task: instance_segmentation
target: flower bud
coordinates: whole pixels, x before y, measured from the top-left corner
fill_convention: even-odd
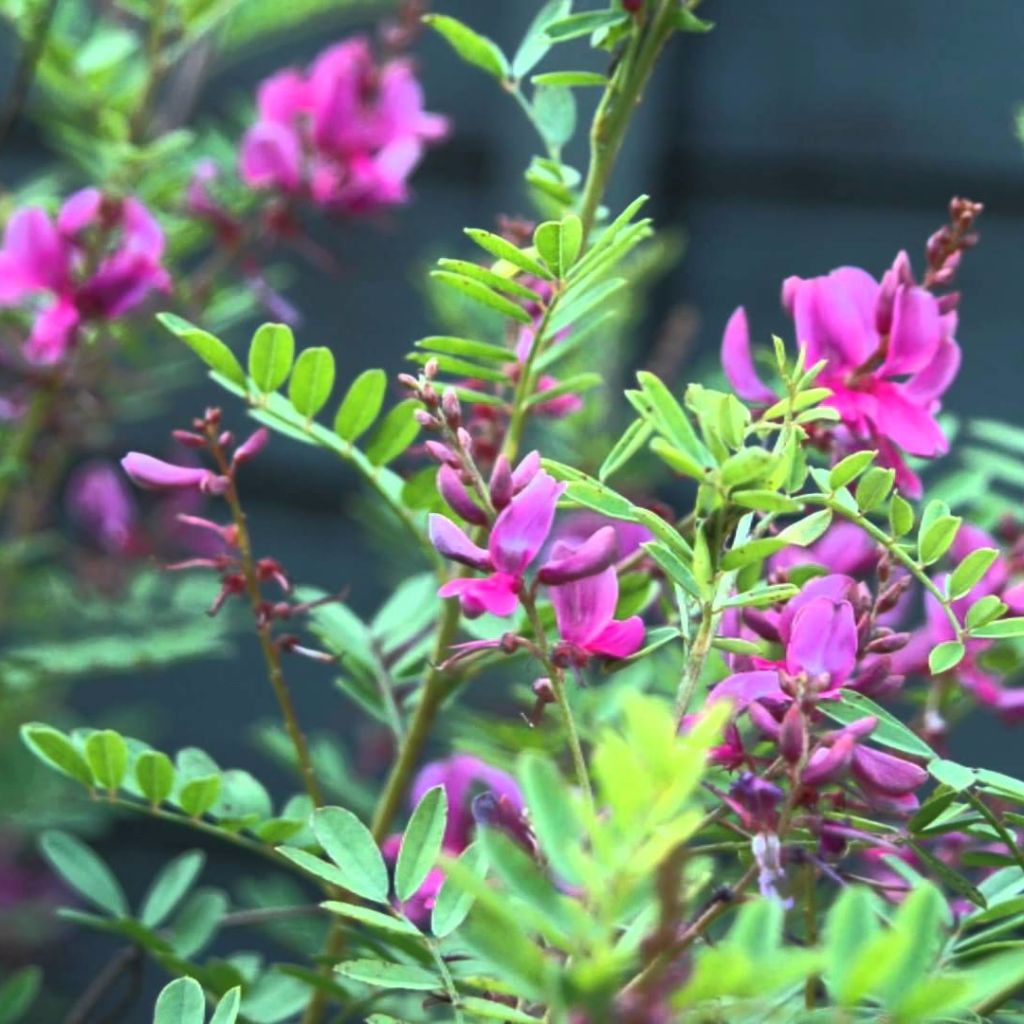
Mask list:
[[[910,793],[922,785],[928,779],[928,773],[922,768],[910,761],[868,747],[858,746],[853,753],[853,775],[865,790],[893,796],[900,796]]]
[[[780,734],[780,723],[765,706],[757,701],[748,704],[747,713],[752,723],[766,738],[778,741]]]
[[[419,425],[426,429],[436,429],[438,425],[435,417],[430,413],[423,409],[417,409],[414,413],[414,418]]]
[[[424,364],[423,370],[423,374],[429,381],[436,377],[439,367],[438,360],[432,357]]]
[[[264,426],[257,430],[234,452],[233,464],[239,464],[249,461],[259,455],[266,446],[269,440],[269,432]]]
[[[437,486],[440,494],[457,515],[469,523],[482,526],[487,524],[487,517],[483,510],[474,502],[461,480],[458,474],[451,466],[444,464],[439,468],[437,476]]]
[[[472,436],[464,427],[459,427],[456,433],[459,444],[467,455],[472,455],[474,445]]]
[[[207,443],[206,439],[200,435],[191,431],[181,430],[173,430],[172,437],[186,448],[197,449],[205,447]]]
[[[554,558],[542,566],[538,573],[538,580],[547,585],[561,585],[603,572],[615,561],[618,545],[617,537],[614,527],[606,526],[599,529],[583,544],[562,557]]]
[[[529,484],[540,470],[540,456],[538,451],[534,450],[524,456],[512,473],[512,486],[513,494],[517,494]]]
[[[207,481],[214,476],[210,471],[199,467],[185,467],[169,463],[145,454],[136,452],[130,452],[120,461],[124,471],[136,485],[144,489],[154,490],[175,489],[206,489]]]
[[[801,781],[805,786],[816,787],[837,781],[848,771],[853,754],[855,743],[853,736],[843,735],[830,747],[820,747],[813,752],[802,775]]]
[[[513,496],[513,479],[510,465],[505,455],[499,454],[494,463],[489,483],[489,490],[491,502],[496,510],[500,511],[508,505]]]
[[[439,442],[431,440],[427,440],[424,446],[430,456],[442,465],[446,465],[458,467],[459,463],[458,457],[445,445]]]
[[[460,402],[457,394],[453,388],[447,388],[443,393],[441,405],[444,416],[449,427],[456,428],[460,425],[462,415]]]
[[[790,705],[782,721],[779,733],[779,750],[782,757],[790,764],[796,764],[804,754],[807,737],[806,723],[802,712],[798,704],[795,702]]]
[[[878,636],[869,642],[866,648],[867,653],[891,654],[905,647],[911,638],[911,634],[904,632],[894,632],[887,635]]]

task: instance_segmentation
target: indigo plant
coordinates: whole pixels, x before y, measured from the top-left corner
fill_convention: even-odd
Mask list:
[[[11,377],[0,502],[26,552],[46,524],[35,489],[55,487],[70,463],[72,521],[127,588],[157,578],[142,615],[76,674],[96,670],[168,626],[167,595],[188,585],[205,603],[172,601],[175,616],[196,620],[172,657],[201,654],[227,620],[259,647],[281,718],[262,745],[293,773],[294,793],[276,799],[255,776],[194,747],[164,751],[100,722],[73,730],[31,719],[20,726],[24,747],[62,779],[61,800],[194,832],[198,847],[169,861],[145,892],[127,892],[110,867],[65,825],[42,831],[39,849],[74,900],[58,917],[113,938],[114,960],[68,1018],[88,1021],[124,973],[152,960],[167,984],[142,1016],[156,1024],[478,1022],[1008,1022],[1024,1020],[1024,780],[949,759],[949,732],[970,712],[1019,720],[1024,700],[1014,682],[1024,648],[1024,537],[1014,496],[1024,444],[1020,430],[987,421],[960,423],[940,406],[960,367],[958,267],[978,241],[982,204],[955,197],[917,262],[904,250],[876,272],[849,266],[781,283],[791,336],[760,340],[740,306],[723,327],[720,378],[684,383],[642,368],[621,396],[615,382],[645,283],[671,253],[638,199],[617,210],[605,196],[633,116],[662,52],[683,52],[714,27],[691,0],[616,0],[575,10],[572,0],[538,2],[520,41],[493,41],[448,15],[406,3],[375,40],[352,36],[262,83],[251,122],[214,140],[171,122],[167,76],[214,31],[276,31],[274,6],[178,0],[149,5],[125,1],[89,44],[110,117],[84,120],[93,100],[69,96],[60,57],[82,25],[34,26],[40,87],[68,100],[52,116],[82,189],[8,204],[0,276]],[[466,88],[503,89],[537,133],[524,180],[537,217],[450,232],[426,286],[441,331],[413,342],[406,373],[370,368],[341,385],[328,347],[297,348],[289,304],[273,285],[272,249],[287,245],[325,266],[306,229],[311,217],[357,217],[410,199],[409,174],[450,123],[429,110],[406,50],[425,24],[464,62]],[[252,540],[245,478],[267,446],[304,445],[348,465],[403,574],[368,619],[354,612],[345,580],[324,591],[303,583]],[[50,437],[85,389],[116,394],[125,355],[145,340],[154,381],[163,363],[146,328],[152,321],[226,393],[222,404],[173,421],[175,448],[82,462],[90,434]],[[296,657],[310,659],[379,739],[376,763],[357,771],[345,743],[300,720],[289,683]],[[200,886],[206,848],[227,843],[264,873],[241,894]],[[0,984],[0,1021],[38,1020],[40,974],[29,967]],[[585,169],[565,163],[583,89],[597,94]],[[31,592],[30,561],[0,561],[0,600]],[[272,310],[241,356],[224,338],[261,306]],[[61,659],[59,644],[45,657],[4,655],[30,681]],[[590,67],[559,62],[569,40],[590,41]],[[25,469],[52,449],[59,463],[43,481]],[[97,406],[90,428],[110,428],[114,401]],[[152,492],[153,523],[140,513],[138,490]]]

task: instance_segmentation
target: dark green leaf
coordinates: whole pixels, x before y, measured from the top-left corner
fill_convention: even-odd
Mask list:
[[[0,983],[0,1024],[15,1024],[22,1019],[33,1004],[41,987],[42,973],[40,967],[30,966],[16,971]]]
[[[194,850],[182,854],[166,865],[154,881],[143,902],[138,918],[146,927],[155,928],[161,925],[183,899],[197,878],[206,859],[203,851]]]

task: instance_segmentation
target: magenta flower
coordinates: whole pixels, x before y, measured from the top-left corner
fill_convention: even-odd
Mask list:
[[[489,573],[485,578],[457,578],[446,583],[439,591],[441,597],[458,597],[466,614],[472,617],[487,612],[499,616],[509,616],[515,611],[525,572],[542,548],[551,529],[557,501],[566,486],[540,470],[499,514],[491,531],[486,551],[471,541],[459,527],[442,515],[432,514],[429,520],[430,538],[436,549],[447,558]]]
[[[78,328],[87,322],[117,319],[134,309],[154,290],[170,290],[170,278],[161,263],[164,246],[163,231],[142,203],[131,197],[118,202],[91,188],[86,188],[67,199],[54,222],[42,208],[28,207],[16,211],[7,223],[0,255],[0,306],[17,306],[34,312],[34,322],[23,352],[30,361],[44,364],[58,362],[74,344]]]
[[[407,200],[407,178],[420,161],[425,143],[443,138],[447,131],[447,119],[423,110],[423,93],[408,61],[392,60],[378,66],[368,41],[361,36],[329,48],[318,57],[306,74],[294,69],[283,70],[262,83],[257,96],[258,120],[244,138],[240,155],[240,174],[248,185],[303,196],[324,207],[345,212],[361,212]]]
[[[79,466],[69,480],[66,501],[69,515],[98,546],[111,553],[122,553],[129,549],[137,524],[137,511],[133,498],[122,477],[110,462],[95,460]]]
[[[136,486],[148,490],[162,490],[191,489],[213,494],[222,493],[227,482],[224,478],[206,469],[199,467],[189,467],[173,464],[142,453],[130,452],[121,461],[122,468]]]
[[[643,645],[644,627],[642,619],[635,615],[623,620],[614,619],[619,589],[616,569],[609,565],[599,573],[575,577],[564,583],[549,586],[549,592],[562,642],[556,650],[555,657],[577,665],[585,664],[590,656],[625,658],[635,653]],[[613,528],[603,527],[587,542],[576,550],[561,542],[555,544],[552,553],[552,562],[540,570],[539,577],[545,582],[545,573],[550,580],[552,565],[573,566],[572,575],[580,568],[599,563],[604,558],[596,553],[600,543],[612,546],[610,557],[614,557],[616,538]]]
[[[901,489],[915,496],[920,493],[920,482],[906,464],[902,453],[930,458],[945,453],[949,445],[936,420],[941,398],[959,369],[960,351],[953,337],[956,326],[956,311],[914,282],[906,253],[901,253],[879,283],[858,267],[843,267],[815,279],[788,278],[783,285],[783,305],[794,321],[797,343],[806,349],[808,366],[825,359],[826,365],[816,382],[833,392],[823,403],[837,410],[842,423],[833,436],[844,452],[866,447],[878,448],[880,463],[896,468]],[[741,307],[730,318],[721,343],[724,370],[737,394],[751,402],[772,402],[776,397],[761,381],[752,362],[746,316]]]

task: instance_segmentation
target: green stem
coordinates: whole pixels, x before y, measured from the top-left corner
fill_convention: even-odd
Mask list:
[[[546,333],[554,309],[558,300],[557,291],[547,305],[517,382],[513,402],[512,411],[502,450],[509,462],[515,462],[528,416],[530,398],[534,393],[534,367],[537,359],[547,340]]]
[[[673,16],[678,10],[678,0],[662,0],[654,8],[645,27],[635,32],[600,102],[591,126],[589,167],[581,198],[580,215],[583,225],[584,246],[589,237],[634,111],[641,99],[660,52],[673,30]]]
[[[55,385],[51,384],[47,386],[41,386],[36,390],[26,411],[9,436],[0,464],[2,471],[0,478],[0,512],[4,508],[16,481],[20,478],[22,465],[27,461],[38,433],[48,416],[57,393]]]
[[[448,651],[457,634],[461,611],[458,600],[450,599],[445,602],[437,633],[429,671],[423,686],[420,700],[374,813],[371,830],[379,843],[386,837],[407,790],[440,708],[459,682],[458,676],[437,667],[444,661]]]
[[[947,597],[929,577],[922,566],[900,545],[859,511],[848,507],[826,494],[799,495],[799,500],[808,504],[821,506],[857,525],[874,540],[884,547],[893,558],[904,568],[940,603],[957,639],[963,639],[963,627],[952,608]]]
[[[307,792],[316,807],[323,806],[323,796],[316,777],[305,736],[301,729],[289,689],[280,665],[280,652],[273,637],[270,623],[263,614],[263,598],[253,555],[252,546],[245,513],[240,502],[232,470],[216,437],[216,428],[212,427],[208,430],[212,452],[223,475],[229,482],[224,493],[236,530],[236,541],[242,573],[269,679],[275,694],[285,727],[295,752],[300,773]]]

